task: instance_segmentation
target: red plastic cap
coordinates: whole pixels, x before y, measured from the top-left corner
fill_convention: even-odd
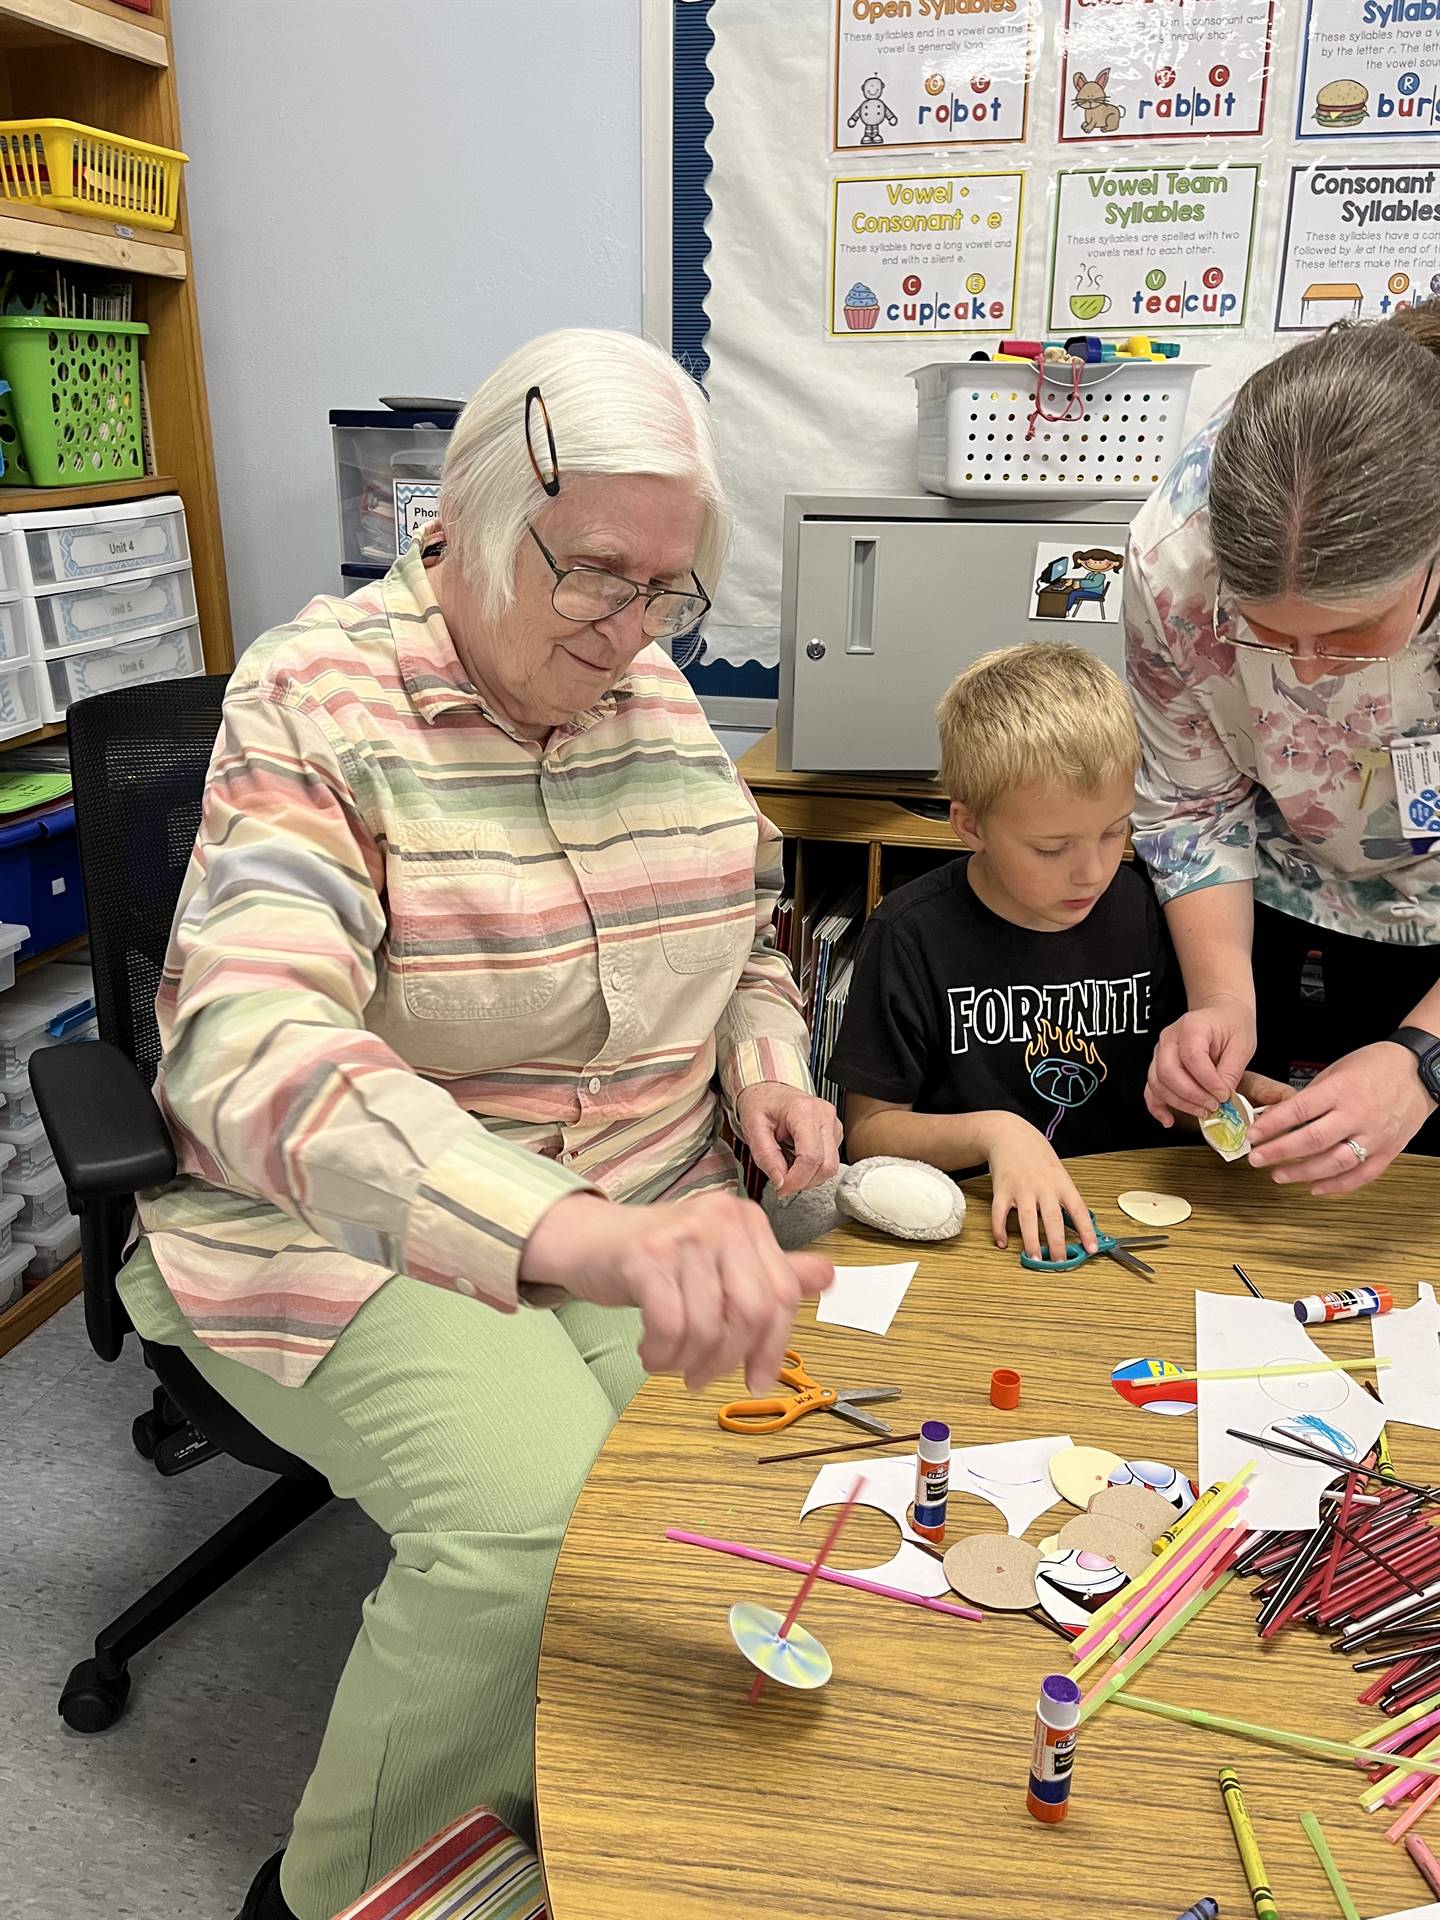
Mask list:
[[[1019,1406],[1021,1395],[1021,1375],[1010,1369],[997,1369],[992,1374],[990,1389],[990,1400],[992,1405],[1003,1410],[1013,1410]]]

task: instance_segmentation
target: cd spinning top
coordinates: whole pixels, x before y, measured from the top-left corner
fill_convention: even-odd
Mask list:
[[[823,1686],[832,1675],[832,1661],[824,1645],[808,1630],[794,1623],[782,1637],[783,1616],[777,1611],[749,1602],[732,1605],[729,1614],[730,1631],[738,1648],[763,1676],[796,1689],[812,1690]]]

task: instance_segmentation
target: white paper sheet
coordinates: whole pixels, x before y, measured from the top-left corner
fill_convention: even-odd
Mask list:
[[[882,1336],[886,1334],[918,1268],[918,1260],[887,1265],[836,1268],[833,1284],[817,1302],[816,1317],[818,1322],[844,1326]]]
[[[1375,1376],[1387,1415],[1392,1420],[1440,1430],[1440,1310],[1432,1287],[1423,1281],[1419,1287],[1420,1301],[1414,1306],[1370,1317],[1375,1357],[1392,1362]]]
[[[1319,1496],[1338,1470],[1262,1449],[1229,1436],[1228,1428],[1315,1444],[1350,1458],[1361,1459],[1384,1425],[1385,1409],[1344,1372],[1198,1383],[1200,1485],[1229,1480],[1249,1459],[1257,1461],[1243,1515],[1248,1528],[1305,1529],[1317,1525]],[[1205,1370],[1331,1359],[1308,1336],[1287,1302],[1196,1292],[1197,1369]]]
[[[864,1577],[927,1597],[943,1597],[949,1590],[941,1564],[914,1542],[918,1540],[906,1517],[914,1496],[915,1462],[913,1455],[831,1463],[819,1470],[801,1509],[802,1518],[818,1508],[843,1503],[860,1474],[866,1480],[858,1504],[886,1513],[898,1526],[902,1541],[894,1556],[882,1565],[855,1570]],[[1035,1517],[1060,1502],[1045,1468],[1053,1454],[1073,1444],[1066,1434],[958,1449],[951,1456],[950,1489],[969,1492],[997,1507],[1005,1515],[1010,1533],[1021,1534]]]
[[[1380,1916],[1377,1920],[1440,1920],[1440,1903],[1431,1903],[1424,1906],[1410,1909],[1384,1916]]]

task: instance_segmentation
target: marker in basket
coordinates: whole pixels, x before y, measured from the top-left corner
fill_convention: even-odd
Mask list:
[[[911,1523],[915,1532],[932,1541],[944,1541],[951,1442],[949,1426],[936,1420],[922,1423],[917,1449],[915,1494]]]
[[[1082,1690],[1069,1675],[1048,1675],[1043,1682],[1037,1706],[1031,1764],[1026,1799],[1027,1809],[1034,1818],[1046,1823],[1062,1822],[1068,1811]]]
[[[1304,1325],[1358,1317],[1376,1316],[1390,1312],[1393,1307],[1393,1296],[1388,1288],[1381,1286],[1367,1286],[1342,1290],[1296,1300],[1293,1304],[1294,1316]]]

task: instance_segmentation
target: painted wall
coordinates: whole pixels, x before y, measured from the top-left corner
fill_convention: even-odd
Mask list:
[[[640,0],[172,0],[191,224],[237,649],[320,591],[337,591],[339,554],[328,416],[331,407],[373,405],[381,393],[466,396],[500,357],[534,334],[563,325],[640,327]]]

